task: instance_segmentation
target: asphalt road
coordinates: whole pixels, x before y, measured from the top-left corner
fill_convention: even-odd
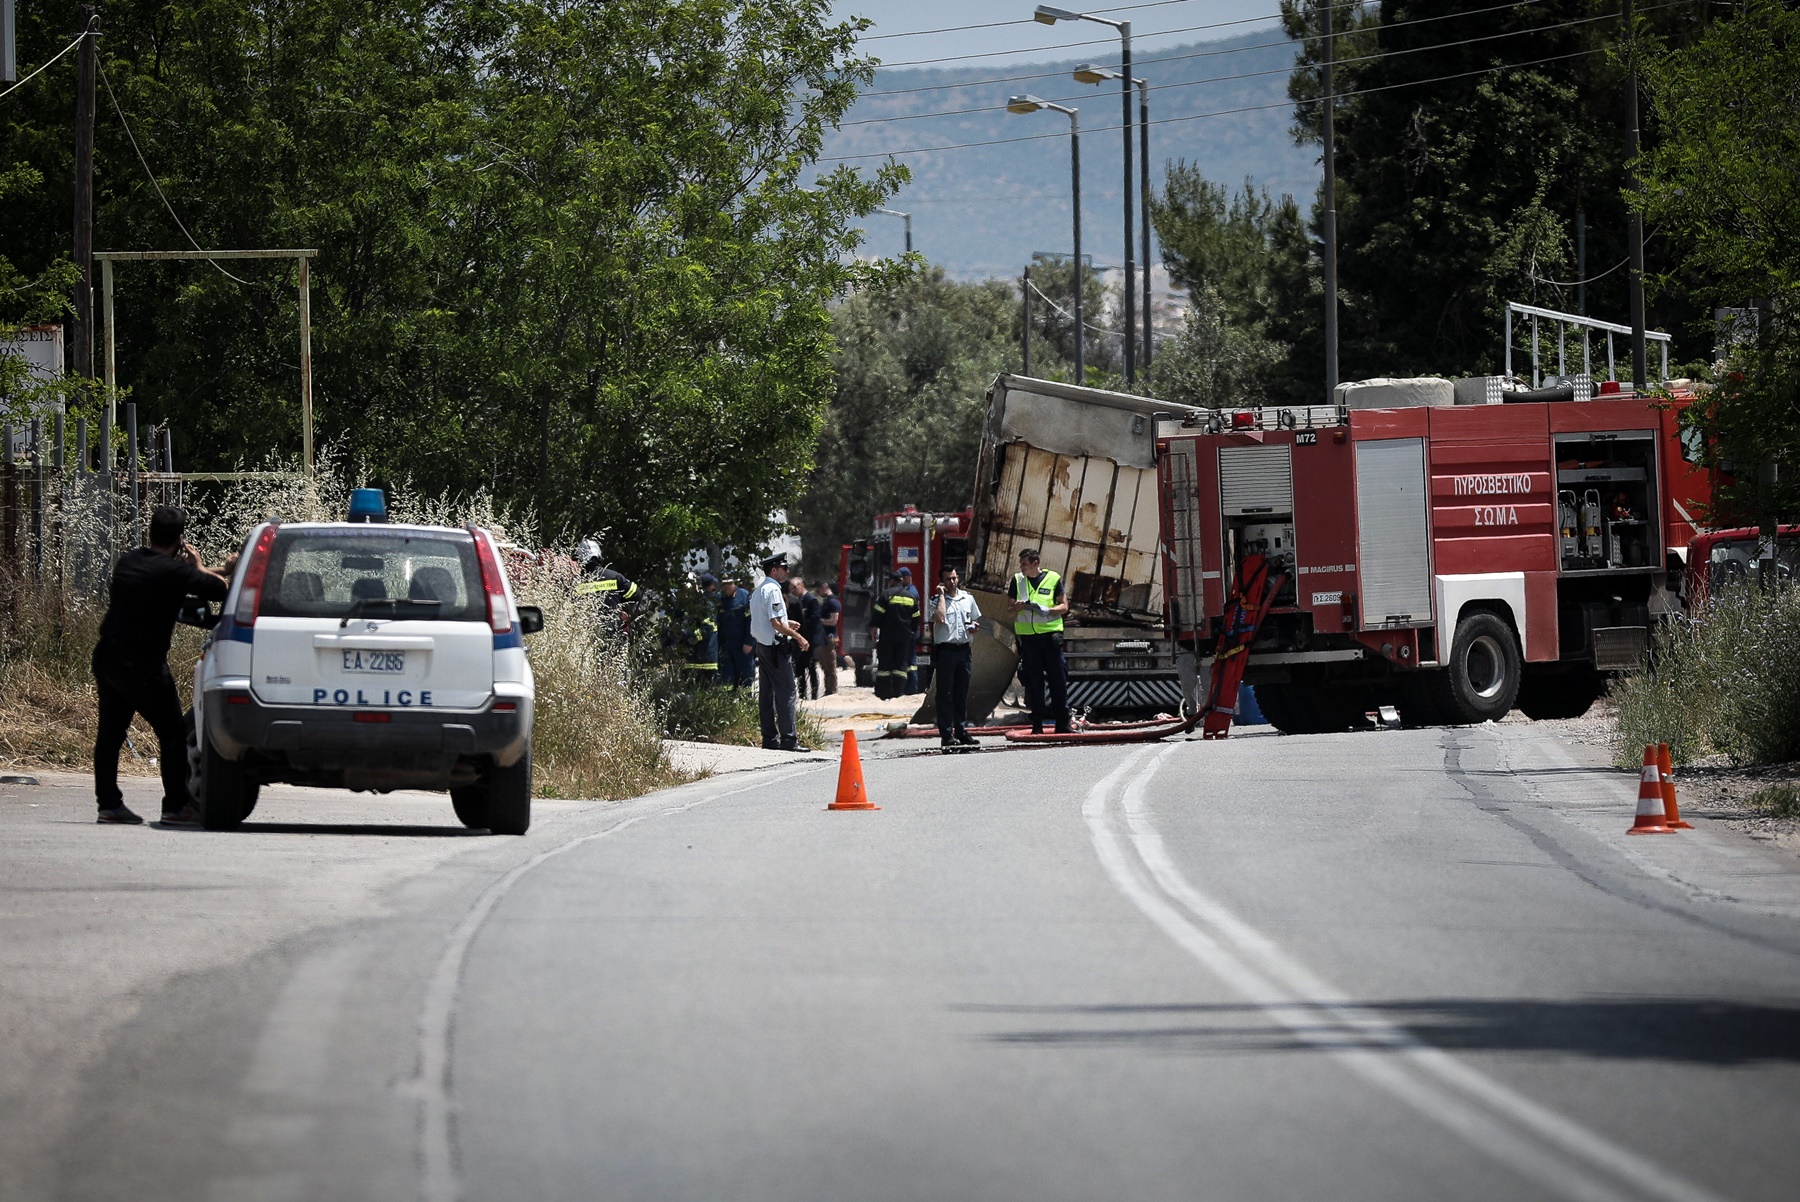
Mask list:
[[[78,1199],[730,1199],[736,1202],[890,1199],[1792,1199],[1800,1175],[1800,863],[1699,817],[1692,833],[1626,839],[1637,781],[1543,727],[1504,726],[1126,747],[867,757],[875,813],[826,813],[834,769],[807,763],[723,777],[620,805],[547,804],[524,840],[461,835],[440,799],[275,792],[244,833],[215,834],[85,827],[80,788],[0,789],[5,940],[0,970],[0,1196]]]

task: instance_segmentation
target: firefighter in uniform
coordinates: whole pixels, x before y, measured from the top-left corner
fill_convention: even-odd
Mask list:
[[[708,572],[699,576],[701,594],[684,622],[683,639],[685,654],[684,671],[693,674],[690,678],[701,684],[712,684],[717,681],[720,662],[720,645],[717,615],[718,580]]]
[[[872,615],[878,667],[875,683],[876,696],[884,700],[909,693],[909,674],[917,632],[920,606],[916,590],[912,588],[909,569],[901,567],[891,580],[889,588],[874,605]]]
[[[577,596],[600,596],[609,608],[616,608],[635,599],[638,594],[638,586],[622,574],[605,566],[601,549],[597,541],[589,538],[576,545],[574,558],[581,564],[582,574],[575,590]]]
[[[722,583],[717,602],[717,623],[720,646],[720,682],[731,687],[750,688],[755,680],[754,645],[750,630],[750,592],[739,588],[737,580],[728,577]]]
[[[1073,728],[1067,701],[1067,679],[1063,643],[1063,617],[1068,609],[1063,582],[1056,572],[1041,569],[1037,550],[1028,548],[1019,554],[1020,572],[1013,577],[1009,606],[1013,613],[1020,658],[1019,676],[1031,711],[1033,734],[1042,734],[1047,719],[1054,721],[1056,733],[1071,733]]]

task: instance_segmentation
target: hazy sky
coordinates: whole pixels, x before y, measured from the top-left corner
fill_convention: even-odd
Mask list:
[[[865,48],[891,66],[949,56],[990,55],[994,56],[942,64],[949,67],[1077,57],[1083,52],[1072,49],[1046,56],[1046,52],[1093,41],[1096,58],[1117,45],[1117,36],[1104,26],[1089,22],[1062,22],[1047,26],[1030,19],[1038,0],[834,0],[833,11],[840,18],[863,16],[876,22],[865,34]],[[1272,19],[1262,24],[1231,24],[1214,30],[1193,27],[1264,17],[1273,18],[1279,8],[1279,0],[1167,0],[1085,10],[1071,0],[1064,0],[1057,6],[1132,21],[1134,52],[1162,45],[1211,40],[1276,27]],[[998,22],[1014,22],[990,28],[970,29],[920,36],[883,36]]]

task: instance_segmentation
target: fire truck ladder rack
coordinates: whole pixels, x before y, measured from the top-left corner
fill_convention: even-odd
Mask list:
[[[1200,429],[1209,434],[1237,431],[1311,429],[1332,428],[1347,424],[1347,414],[1334,405],[1315,405],[1286,407],[1256,407],[1239,409],[1191,410],[1182,417],[1181,428]]]
[[[1505,318],[1505,351],[1504,368],[1506,376],[1513,377],[1513,317],[1514,313],[1530,318],[1532,387],[1539,387],[1542,381],[1540,346],[1540,319],[1556,323],[1556,375],[1563,376],[1570,374],[1566,367],[1567,333],[1571,327],[1579,331],[1581,343],[1581,374],[1592,377],[1590,332],[1605,332],[1607,379],[1618,380],[1613,335],[1631,336],[1631,326],[1601,321],[1583,315],[1566,313],[1515,302],[1508,302]],[[1660,344],[1661,365],[1658,379],[1667,379],[1671,334],[1659,331],[1645,331],[1645,339]]]

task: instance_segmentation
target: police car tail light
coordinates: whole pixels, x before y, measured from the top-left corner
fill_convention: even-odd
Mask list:
[[[508,633],[513,625],[505,590],[505,584],[494,548],[486,532],[474,527],[469,527],[474,540],[483,586],[487,597],[489,621],[494,633]]]
[[[239,590],[238,601],[233,620],[241,626],[253,626],[260,607],[260,601],[267,570],[269,554],[278,529],[273,523],[263,529],[250,553],[243,580]]]

